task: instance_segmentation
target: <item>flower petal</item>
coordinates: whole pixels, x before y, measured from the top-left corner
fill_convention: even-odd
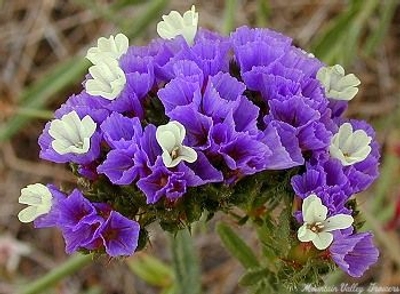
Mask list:
[[[350,227],[354,221],[354,219],[351,215],[343,214],[338,214],[333,216],[332,216],[325,220],[324,223],[324,231],[331,231],[341,229],[345,229]]]
[[[316,236],[312,241],[316,248],[320,250],[323,250],[329,247],[333,240],[333,236],[331,233],[327,232],[319,232]]]

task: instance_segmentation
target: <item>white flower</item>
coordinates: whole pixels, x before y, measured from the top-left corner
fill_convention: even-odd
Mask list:
[[[318,70],[316,77],[321,82],[325,89],[325,93],[327,97],[337,100],[344,100],[349,101],[357,94],[358,90],[357,86],[361,83],[359,79],[353,74],[344,75],[346,74],[342,66],[337,64],[331,67],[323,67]]]
[[[50,125],[49,134],[54,140],[52,142],[52,147],[58,154],[62,155],[70,153],[79,154],[86,154],[90,148],[90,140],[95,131],[97,126],[91,117],[87,115],[81,120],[74,110],[58,119],[53,120]]]
[[[182,124],[176,121],[172,121],[167,124],[159,126],[156,132],[156,139],[163,151],[162,158],[165,165],[168,168],[177,166],[181,161],[185,161],[191,163],[195,162],[197,159],[197,154],[195,150],[189,147],[181,145],[184,139],[186,134],[186,130]]]
[[[27,204],[28,206],[18,213],[18,219],[24,223],[32,222],[33,221],[40,216],[46,214],[51,210],[52,204],[52,200],[53,196],[48,188],[42,184],[38,183],[29,185],[21,190],[21,194],[19,198],[19,203],[23,204]]]
[[[331,140],[331,144],[329,150],[332,157],[340,160],[343,166],[347,166],[363,161],[370,154],[371,150],[370,144],[372,140],[372,138],[368,136],[366,132],[362,130],[357,130],[353,132],[352,124],[348,123],[345,123],[340,126],[338,133],[333,136]]]
[[[103,58],[102,61],[93,66],[89,68],[89,72],[92,77],[92,79],[87,80],[85,84],[85,88],[88,94],[96,96],[101,96],[106,99],[110,100],[114,100],[120,93],[123,89],[127,80],[123,71],[119,66],[118,61],[110,58]]]
[[[172,11],[167,15],[162,16],[163,20],[157,24],[157,32],[161,38],[166,39],[172,39],[179,35],[182,35],[189,45],[193,44],[195,36],[197,32],[198,20],[198,14],[195,10],[195,6],[193,5],[190,10],[184,13],[183,17],[176,11]]]
[[[99,38],[97,42],[97,47],[93,47],[89,48],[85,57],[89,60],[94,64],[101,62],[104,57],[108,57],[117,60],[124,54],[127,52],[129,45],[129,40],[125,35],[120,33],[115,36],[111,35],[108,39],[104,37]]]
[[[329,232],[336,230],[349,228],[354,221],[352,216],[344,214],[337,214],[330,217],[326,218],[328,210],[327,207],[322,204],[321,199],[314,194],[312,194],[303,200],[302,209],[304,224],[299,228],[297,236],[301,242],[312,242],[318,250],[325,250],[333,242],[333,234]]]

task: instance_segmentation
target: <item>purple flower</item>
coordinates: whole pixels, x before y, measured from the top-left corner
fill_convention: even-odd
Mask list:
[[[174,200],[182,196],[186,191],[187,184],[184,177],[184,173],[174,173],[170,171],[164,166],[161,164],[154,168],[152,173],[148,176],[139,180],[137,183],[138,188],[146,195],[148,204],[152,204],[156,203],[159,199],[165,196],[166,197],[171,200]]]
[[[379,255],[379,251],[374,245],[372,240],[373,236],[369,231],[348,236],[335,237],[333,244],[329,248],[333,261],[344,271],[348,273],[350,276],[357,277],[361,277],[369,267],[378,260]]]
[[[282,123],[275,121],[271,121],[260,137],[261,142],[267,145],[272,152],[272,154],[266,158],[267,162],[266,169],[271,170],[280,170],[304,164],[304,159],[301,153],[301,151],[297,137],[295,135],[295,130],[292,126]]]
[[[154,62],[153,57],[147,56],[141,56],[126,54],[120,59],[120,65],[125,74],[127,82],[126,83],[130,87],[126,87],[121,94],[121,97],[130,93],[135,93],[137,98],[141,99],[151,90],[155,82],[154,67]]]
[[[86,249],[90,250],[97,249],[98,246],[96,241],[100,236],[100,226],[104,223],[104,219],[97,215],[92,215],[81,219],[75,227],[71,227],[67,225],[61,226],[61,230],[66,244],[66,253],[70,254],[80,249]]]
[[[182,77],[178,77],[169,82],[163,89],[159,90],[158,95],[165,108],[166,115],[169,115],[172,110],[179,106],[185,106],[191,104],[195,99],[200,101],[201,93],[201,86],[197,79],[189,79]]]
[[[129,185],[138,177],[139,173],[140,166],[136,165],[134,159],[135,153],[140,152],[135,144],[128,149],[122,150],[118,149],[112,150],[107,154],[107,158],[102,164],[97,167],[97,172],[101,174],[105,174],[110,180],[113,184],[122,185]]]
[[[97,215],[97,211],[91,202],[85,198],[79,190],[75,189],[62,203],[60,206],[60,219],[59,223],[60,227],[64,228],[68,227],[74,229],[79,227],[80,223],[86,219],[92,219],[92,217]]]
[[[118,113],[114,112],[101,124],[100,127],[103,133],[103,137],[110,147],[118,149],[127,149],[133,144],[137,144],[140,139],[142,135],[142,127],[138,118],[137,117],[131,118],[126,117]]]
[[[99,233],[104,245],[106,253],[112,257],[123,256],[128,256],[134,253],[135,249],[137,248],[139,236],[140,228],[139,224],[135,221],[130,220],[123,216],[119,213],[115,211],[112,211],[106,221],[104,221],[99,229]]]
[[[187,106],[177,107],[170,115],[170,119],[178,121],[186,128],[186,138],[184,142],[185,145],[202,150],[209,148],[211,144],[210,140],[210,136],[211,128],[213,123],[212,118],[209,117],[200,113],[193,104]]]
[[[292,40],[288,37],[282,35],[274,31],[266,29],[251,29],[247,27],[240,27],[230,36],[237,61],[242,73],[250,70],[255,66],[270,66],[285,54],[286,51],[288,50]]]

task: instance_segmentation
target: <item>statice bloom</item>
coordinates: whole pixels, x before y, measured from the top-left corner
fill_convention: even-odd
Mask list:
[[[321,200],[317,195],[313,194],[303,200],[302,209],[302,213],[304,221],[303,225],[298,229],[298,239],[302,242],[307,242],[311,241],[317,249],[322,250],[326,249],[332,242],[334,238],[332,232],[337,230],[349,228],[354,220],[351,215],[343,214],[337,214],[327,217],[328,210],[326,206],[322,204]]]
[[[104,248],[109,255],[114,257],[118,256],[131,255],[135,250],[137,246],[140,228],[138,223],[126,218],[106,205],[95,205],[88,201],[78,190],[74,190],[72,194],[65,199],[60,207],[60,217],[58,225],[62,232],[66,243],[66,252],[71,253],[81,249],[94,250],[101,250]]]
[[[87,51],[86,58],[94,64],[101,62],[105,58],[111,58],[117,60],[123,55],[125,54],[128,49],[129,45],[129,41],[127,37],[120,33],[115,36],[115,38],[112,34],[109,38],[102,37],[98,39],[96,47],[92,47]]]
[[[205,214],[211,215],[220,210],[226,212],[236,205],[251,217],[260,210],[260,219],[272,212],[264,209],[284,196],[293,200],[280,204],[290,206],[298,223],[290,222],[290,246],[312,246],[321,251],[317,258],[330,252],[331,260],[350,275],[359,276],[378,258],[372,243],[372,234],[359,233],[353,224],[357,211],[354,197],[369,187],[378,176],[379,148],[374,131],[366,122],[342,118],[350,101],[357,93],[360,82],[354,74],[346,74],[340,65],[328,66],[313,55],[295,46],[291,38],[269,29],[241,27],[226,36],[198,27],[199,16],[194,7],[182,14],[174,11],[164,16],[157,26],[158,37],[145,46],[129,46],[129,39],[122,34],[99,38],[96,46],[87,51],[86,57],[92,64],[84,78],[80,93],[73,95],[55,111],[53,120],[46,124],[39,140],[41,158],[57,163],[67,163],[77,177],[80,188],[65,194],[53,186],[35,185],[22,191],[20,203],[29,205],[18,214],[22,222],[34,222],[36,227],[58,227],[62,233],[68,253],[79,251],[104,253],[112,257],[130,255],[143,247],[137,243],[145,244],[149,223],[158,222],[165,229],[174,232]]]
[[[343,235],[339,234],[329,249],[333,260],[340,268],[351,276],[356,277],[361,277],[369,267],[378,260],[379,252],[372,241],[373,235],[368,232],[364,232],[351,235]]]
[[[43,132],[39,138],[39,144],[41,148],[40,157],[57,163],[73,162],[82,164],[94,161],[100,155],[100,146],[101,136],[97,129],[97,125],[89,115],[87,115],[81,118],[76,111],[72,111],[69,113],[64,115],[60,118],[47,123]]]
[[[18,215],[19,220],[24,223],[33,221],[36,228],[52,227],[57,225],[59,217],[59,211],[60,205],[67,196],[52,185],[45,186],[39,183],[29,185],[21,190],[21,195],[19,198],[19,203],[28,205],[28,207],[24,208]]]

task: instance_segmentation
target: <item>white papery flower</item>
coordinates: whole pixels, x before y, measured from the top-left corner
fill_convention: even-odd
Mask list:
[[[302,212],[304,223],[299,229],[297,234],[298,238],[301,242],[312,242],[317,249],[323,250],[329,247],[333,240],[333,235],[330,231],[349,228],[354,221],[353,217],[351,215],[343,214],[337,214],[327,218],[327,214],[328,210],[326,206],[323,205],[321,200],[316,194],[312,194],[303,200],[302,208]]]
[[[318,70],[316,77],[321,82],[325,89],[325,93],[327,97],[332,99],[349,101],[357,94],[358,90],[357,86],[361,83],[359,79],[353,74],[345,75],[343,67],[338,64],[331,67],[323,67]]]
[[[363,161],[370,154],[371,150],[370,144],[372,140],[372,138],[368,136],[366,132],[362,130],[357,130],[353,132],[353,126],[349,123],[343,123],[340,127],[338,132],[333,136],[331,140],[331,144],[329,149],[331,157],[339,159],[344,166],[348,166]]]
[[[99,38],[97,42],[97,46],[89,48],[85,57],[89,60],[94,64],[101,62],[105,58],[111,58],[117,60],[124,54],[127,52],[129,45],[129,40],[124,34],[120,33],[115,36],[111,35],[108,39],[104,37]]]
[[[75,110],[59,118],[54,120],[50,123],[49,134],[54,140],[52,142],[52,147],[58,154],[62,155],[70,153],[79,154],[86,154],[90,148],[90,140],[95,131],[97,126],[91,117],[87,115],[81,120]]]
[[[186,135],[186,131],[183,125],[176,121],[172,121],[167,124],[159,126],[156,132],[156,139],[163,151],[162,158],[165,166],[169,168],[174,167],[180,163],[181,161],[185,161],[191,163],[195,162],[197,159],[197,154],[195,150],[189,147],[181,145]]]
[[[21,189],[21,194],[19,198],[19,203],[23,204],[27,204],[28,206],[18,213],[18,218],[22,223],[28,223],[33,221],[40,216],[46,214],[51,210],[53,197],[50,191],[47,187],[39,183],[29,185],[25,188]]]
[[[193,44],[195,36],[197,32],[198,20],[198,13],[194,11],[196,6],[192,5],[191,10],[185,12],[182,17],[177,11],[172,11],[167,15],[162,16],[163,20],[157,24],[157,32],[161,38],[166,39],[172,39],[179,35],[182,35],[189,45]]]
[[[89,68],[89,72],[92,77],[93,78],[86,81],[85,86],[86,92],[91,95],[100,96],[106,99],[110,100],[114,100],[120,93],[123,89],[126,83],[126,79],[125,75],[123,71],[119,66],[118,61],[110,58],[104,57],[102,61],[93,66]]]

